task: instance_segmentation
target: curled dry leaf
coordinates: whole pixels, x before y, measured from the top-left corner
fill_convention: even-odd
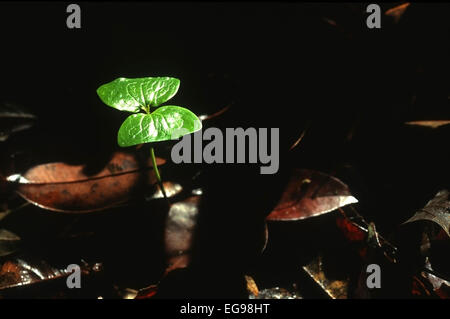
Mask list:
[[[444,230],[446,234],[450,237],[450,209],[449,190],[441,190],[436,194],[434,198],[427,203],[424,208],[417,211],[415,215],[405,222],[404,224],[419,221],[428,220],[433,222],[437,224]]]
[[[293,174],[279,202],[271,213],[268,215],[267,220],[272,221],[288,221],[299,220],[324,214],[353,203],[357,203],[357,199],[352,196],[347,186],[338,179],[322,173],[310,170],[302,169],[296,169]]]
[[[54,211],[75,213],[96,211],[112,207],[125,202],[134,196],[143,192],[151,185],[156,185],[156,179],[150,159],[146,163],[140,164],[135,155],[121,152],[116,152],[103,170],[96,174],[88,176],[83,171],[85,166],[79,165],[69,165],[65,163],[51,163],[35,166],[22,175],[13,175],[8,177],[9,182],[16,182],[16,190],[18,194],[31,203],[43,208]],[[165,160],[158,158],[157,165],[165,164]]]

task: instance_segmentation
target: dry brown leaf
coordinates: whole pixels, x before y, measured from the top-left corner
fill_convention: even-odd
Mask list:
[[[83,172],[85,166],[79,165],[69,165],[65,163],[51,163],[35,166],[22,175],[11,175],[7,180],[17,182],[16,192],[28,201],[38,206],[49,210],[61,212],[91,212],[113,207],[127,201],[132,197],[146,191],[149,186],[157,184],[150,160],[146,163],[140,164],[135,155],[117,152],[103,170],[96,174],[88,176]],[[163,165],[166,161],[157,157],[157,165]]]
[[[279,202],[266,219],[270,221],[288,221],[299,220],[327,213],[347,205],[357,202],[357,199],[352,196],[347,186],[337,179],[322,173],[310,170],[302,169],[296,169],[293,174]]]

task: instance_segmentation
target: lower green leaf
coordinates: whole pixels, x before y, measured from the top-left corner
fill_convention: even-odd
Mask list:
[[[157,109],[150,114],[139,113],[130,115],[123,123],[120,128],[118,134],[118,142],[119,146],[124,147],[136,145],[144,143],[178,139],[184,135],[198,131],[202,128],[202,124],[196,115],[187,109],[177,106],[164,106]]]

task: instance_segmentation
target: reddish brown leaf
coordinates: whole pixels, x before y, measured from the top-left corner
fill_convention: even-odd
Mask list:
[[[63,163],[52,163],[35,166],[21,176],[10,176],[7,180],[12,181],[16,177],[18,182],[17,191],[23,198],[32,203],[43,208],[60,212],[91,212],[115,206],[128,200],[135,195],[151,186],[157,184],[150,160],[142,166],[133,154],[117,152],[102,171],[94,175],[88,176],[83,173],[84,165],[70,165]],[[166,161],[162,159],[157,159],[157,164],[162,165]]]
[[[316,171],[301,169],[296,169],[293,174],[279,202],[275,208],[269,215],[266,220],[273,221],[286,221],[299,220],[327,213],[349,204],[358,202],[351,194],[347,186],[338,179]]]

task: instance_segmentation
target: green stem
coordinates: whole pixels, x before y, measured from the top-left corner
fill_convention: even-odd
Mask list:
[[[150,151],[151,153],[152,163],[155,173],[159,186],[162,192],[165,199],[169,202],[168,198],[166,194],[165,189],[160,176],[156,161],[156,159],[153,146],[152,148],[151,146]]]

